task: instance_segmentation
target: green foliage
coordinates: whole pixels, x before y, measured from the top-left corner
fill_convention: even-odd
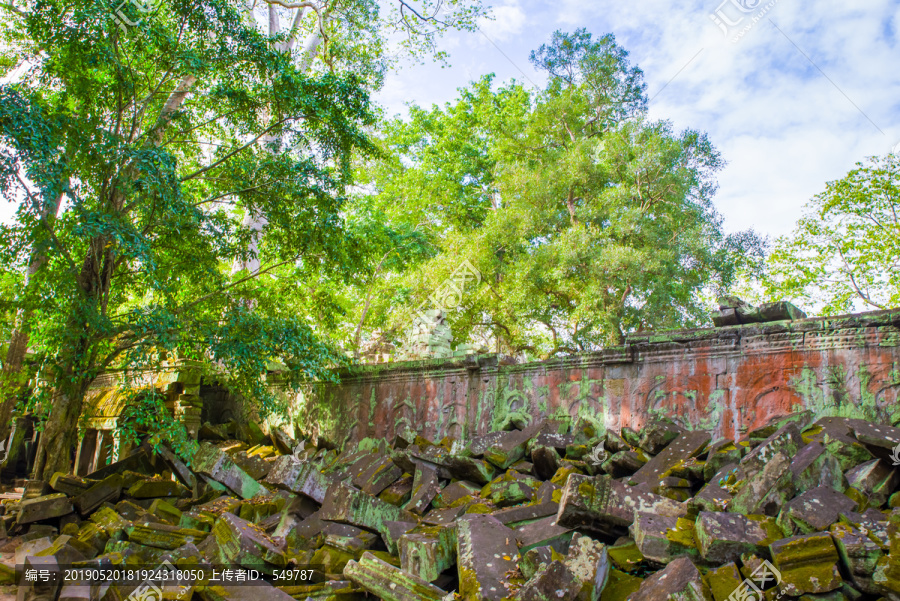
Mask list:
[[[367,92],[353,73],[308,75],[245,22],[226,0],[166,0],[160,9],[123,33],[111,18],[113,3],[40,1],[3,28],[19,41],[7,54],[25,61],[26,71],[20,81],[0,86],[0,192],[18,203],[15,222],[0,228],[0,263],[5,270],[23,272],[33,250],[45,252],[46,262],[15,306],[35,312],[31,336],[41,374],[55,388],[51,415],[64,416],[63,405],[81,396],[93,377],[106,370],[158,366],[174,359],[215,359],[224,380],[268,410],[273,408],[260,383],[271,360],[287,366],[291,383],[319,377],[338,355],[304,315],[286,314],[271,302],[256,302],[253,285],[269,273],[297,271],[338,278],[359,268],[346,244],[342,210],[345,186],[351,181],[350,153],[373,151],[363,129],[373,123]],[[230,264],[251,258],[255,231],[243,221],[247,212],[266,218],[265,239],[259,250],[261,274],[231,273]],[[63,194],[66,200],[55,224],[45,217],[46,208]]]
[[[505,351],[547,355],[591,349],[618,343],[628,331],[700,325],[709,321],[707,295],[724,292],[741,275],[759,268],[764,244],[752,231],[726,236],[711,201],[716,189],[715,174],[724,163],[705,135],[695,131],[674,132],[669,123],[648,121],[642,75],[610,35],[596,41],[583,29],[571,34],[556,33],[551,42],[531,55],[536,66],[548,72],[548,87],[534,95],[515,82],[495,90],[490,76],[474,83],[452,104],[427,111],[413,106],[408,121],[395,120],[386,125],[383,143],[385,158],[368,167],[372,194],[359,201],[379,207],[395,223],[423,225],[435,258],[409,264],[415,268],[387,280],[377,321],[393,320],[395,333],[409,326],[410,312],[398,306],[414,306],[433,293],[463,260],[470,260],[484,276],[484,287],[465,296],[461,310],[452,321],[456,341],[500,338]]]
[[[893,153],[879,157],[871,157],[864,163],[860,163],[842,179],[828,183],[824,192],[817,195],[806,205],[804,214],[791,235],[779,238],[768,261],[768,271],[763,282],[764,294],[770,299],[787,298],[825,315],[834,315],[862,309],[883,309],[900,306],[900,176],[900,156]]]

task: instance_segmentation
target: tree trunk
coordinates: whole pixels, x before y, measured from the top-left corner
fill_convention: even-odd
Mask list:
[[[85,395],[90,384],[89,380],[81,378],[70,385],[58,390],[53,398],[53,405],[48,419],[40,436],[40,443],[33,470],[34,479],[48,481],[55,472],[71,473],[72,469],[72,454],[77,445],[78,433],[77,424],[82,412]]]
[[[0,402],[0,440],[6,440],[10,433],[9,422],[23,383],[21,372],[29,342],[29,325],[32,315],[31,311],[20,310],[17,314],[14,330],[11,335],[10,343],[0,376],[0,380],[3,384]],[[45,248],[34,248],[32,252],[23,288],[27,290],[34,276],[46,262],[47,257]],[[57,217],[63,194],[59,194],[53,202],[48,203],[42,208],[41,215],[42,220],[48,228],[52,228]]]

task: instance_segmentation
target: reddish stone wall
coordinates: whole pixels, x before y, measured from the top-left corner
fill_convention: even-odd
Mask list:
[[[568,414],[610,429],[637,428],[654,415],[669,416],[687,428],[712,430],[717,438],[734,438],[776,416],[807,408],[819,415],[841,415],[897,425],[900,417],[900,310],[841,317],[631,336],[623,347],[536,363],[507,365],[497,355],[358,367],[340,373],[340,384],[319,384],[310,396],[297,400],[298,424],[309,433],[318,433],[337,443],[369,437],[391,437],[405,425],[435,441],[446,435],[468,437],[547,416]]]

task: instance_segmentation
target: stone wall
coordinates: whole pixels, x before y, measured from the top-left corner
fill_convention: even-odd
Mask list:
[[[356,367],[339,372],[340,383],[318,384],[295,404],[295,421],[301,429],[336,443],[368,437],[391,437],[405,427],[436,441],[444,436],[469,437],[548,416],[565,415],[589,420],[603,428],[618,430],[625,425],[637,429],[653,416],[668,416],[687,428],[712,430],[717,438],[739,438],[741,433],[766,423],[770,418],[806,408],[818,414],[865,418],[880,423],[898,424],[900,414],[900,309],[832,318],[823,318],[629,336],[623,347],[535,363],[515,364],[496,355]]]

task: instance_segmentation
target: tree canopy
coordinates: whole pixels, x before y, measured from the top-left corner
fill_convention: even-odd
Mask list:
[[[792,298],[829,316],[864,309],[885,309],[900,306],[900,162],[900,155],[892,154],[872,158],[860,163],[843,178],[828,183],[824,192],[817,195],[805,206],[804,214],[791,235],[779,238],[770,256],[768,273],[762,283],[765,296]]]
[[[427,237],[432,257],[422,254],[410,258],[416,268],[382,279],[386,292],[378,322],[389,321],[397,306],[424,297],[466,259],[484,275],[486,291],[467,300],[452,326],[458,341],[481,335],[498,339],[506,352],[528,351],[541,356],[592,349],[620,342],[625,333],[644,329],[698,325],[708,319],[708,295],[725,291],[742,274],[759,266],[763,242],[751,232],[726,236],[711,201],[716,189],[714,176],[724,163],[705,135],[695,131],[675,132],[670,124],[647,119],[643,77],[611,35],[596,40],[583,29],[573,34],[558,33],[531,55],[534,65],[548,74],[547,87],[535,93],[515,82],[496,89],[490,76],[463,90],[455,103],[426,110],[412,106],[408,120],[395,119],[386,126],[381,145],[387,158],[376,158],[361,171],[372,187],[355,202],[363,210],[378,209],[392,222],[418,228]]]

